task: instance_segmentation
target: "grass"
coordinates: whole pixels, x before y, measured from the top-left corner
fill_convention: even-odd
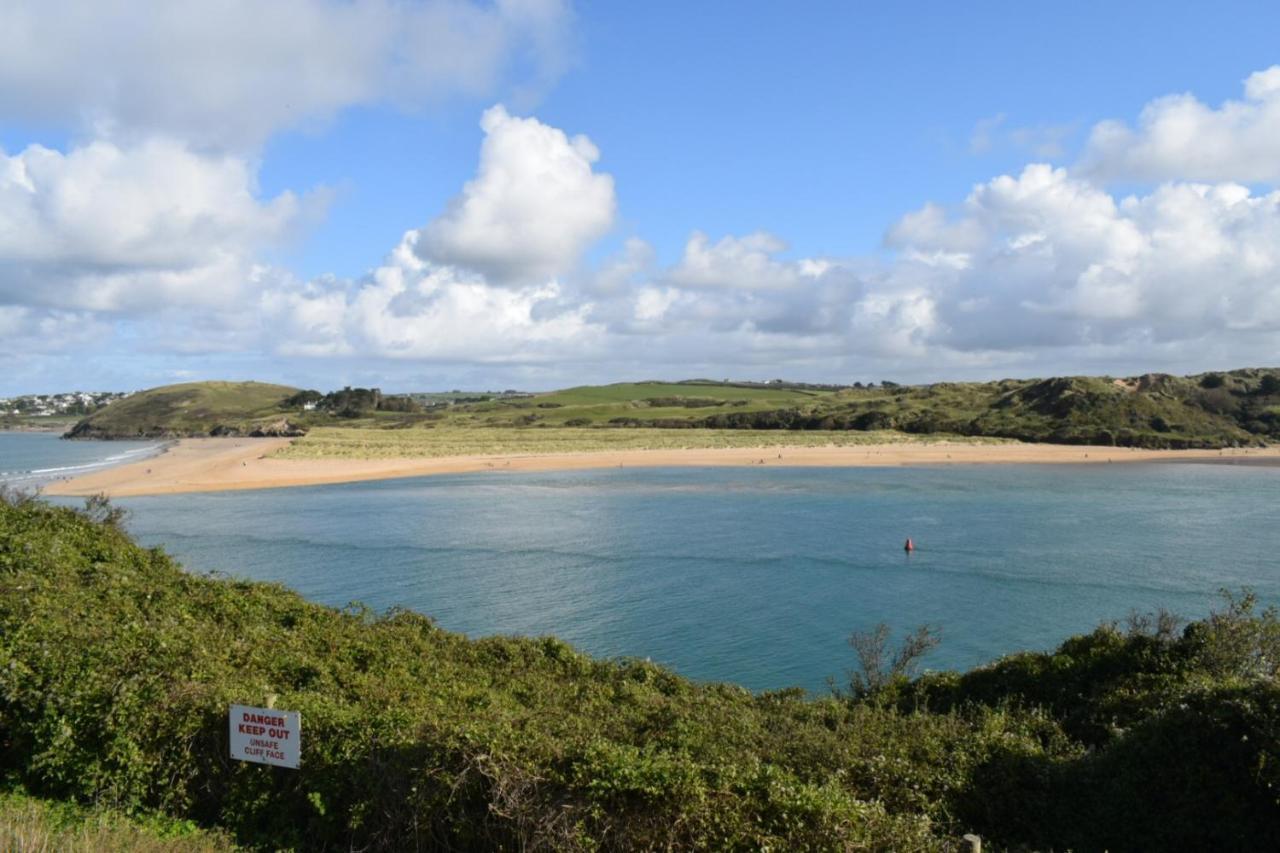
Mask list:
[[[50,415],[44,416],[7,414],[0,417],[0,430],[29,431],[64,431],[75,425],[80,417],[71,415]]]
[[[256,422],[278,420],[286,415],[279,403],[298,390],[290,387],[256,382],[232,382],[210,381],[165,386],[144,391],[114,402],[81,421],[72,433],[79,437],[160,437],[174,435],[205,434],[219,426],[243,429]]]
[[[12,853],[223,853],[237,849],[223,833],[198,829],[190,821],[176,820],[159,815],[129,816],[109,810],[78,805],[72,802],[45,800],[12,791],[0,793],[0,850]]]
[[[1073,377],[909,386],[884,385],[851,387],[699,381],[626,383],[572,388],[533,396],[454,404],[425,411],[355,411],[338,415],[286,406],[283,401],[296,389],[257,383],[195,383],[154,389],[111,404],[78,424],[75,431],[85,437],[146,437],[247,432],[260,425],[285,418],[296,428],[401,429],[424,427],[458,430],[489,430],[528,427],[551,428],[678,429],[685,432],[712,431],[707,439],[663,439],[657,446],[773,446],[778,440],[753,437],[745,445],[716,433],[725,430],[843,433],[892,430],[919,435],[962,435],[1069,444],[1175,449],[1256,446],[1280,438],[1280,369],[1247,369],[1181,378],[1156,373],[1128,379]],[[657,440],[646,435],[629,440],[583,436],[578,442],[653,446]],[[512,440],[485,435],[469,445],[552,443],[550,438]],[[354,435],[348,444],[368,439]]]
[[[826,432],[818,431],[650,429],[642,428],[599,429],[587,428],[470,428],[394,429],[316,428],[275,454],[284,458],[306,459],[325,458],[433,458],[437,457],[592,452],[597,451],[861,446],[874,444],[903,443],[927,444],[943,440],[971,443],[1000,443],[995,439],[958,438],[947,436],[917,436],[891,431],[858,431]]]

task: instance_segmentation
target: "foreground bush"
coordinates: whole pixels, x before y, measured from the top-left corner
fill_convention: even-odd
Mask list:
[[[141,819],[101,810],[78,807],[72,804],[44,801],[15,792],[0,794],[0,849],[12,853],[160,853],[225,853],[234,849],[228,840],[217,835],[200,831],[191,825],[153,816]]]
[[[241,844],[270,849],[651,849],[956,850],[961,833],[977,830],[998,844],[1146,849],[1214,840],[1219,850],[1255,842],[1280,828],[1273,790],[1279,703],[1271,677],[1146,636],[1090,640],[1065,663],[1008,662],[968,675],[893,681],[859,698],[807,699],[800,690],[758,695],[728,685],[696,685],[650,663],[594,660],[551,638],[466,640],[409,611],[382,615],[314,606],[282,587],[187,575],[162,552],[135,546],[101,506],[94,517],[36,502],[0,501],[0,772],[42,795],[164,813],[229,830]],[[231,702],[262,704],[270,696],[303,715],[303,767],[298,772],[229,760],[226,710]],[[1181,809],[1209,823],[1166,844],[1142,843]],[[1079,687],[1109,673],[1109,688],[1095,696]],[[1240,655],[1257,650],[1236,631]],[[1131,665],[1137,642],[1150,652]]]

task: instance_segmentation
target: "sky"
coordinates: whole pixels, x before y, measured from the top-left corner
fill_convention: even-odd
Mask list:
[[[573,4],[565,0],[167,0],[10,0],[0,7],[0,395],[76,390],[126,390],[195,379],[255,379],[323,389],[367,384],[391,391],[554,387],[659,377],[919,382],[1076,374],[1184,373],[1277,363],[1280,323],[1280,8],[1273,3],[1152,4],[650,2]]]

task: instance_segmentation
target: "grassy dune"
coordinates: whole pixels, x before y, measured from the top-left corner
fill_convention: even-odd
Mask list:
[[[915,436],[893,431],[849,431],[707,430],[636,428],[608,429],[574,428],[464,428],[443,426],[429,429],[316,428],[277,453],[278,457],[304,459],[327,458],[429,458],[477,455],[510,455],[630,450],[647,450],[853,446],[890,443],[935,443],[943,440],[973,443],[997,443],[998,439]]]

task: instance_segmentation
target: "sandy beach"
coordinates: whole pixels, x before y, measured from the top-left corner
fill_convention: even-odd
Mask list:
[[[160,456],[50,484],[43,490],[50,495],[84,496],[102,493],[112,497],[288,487],[455,473],[568,470],[616,467],[743,466],[834,467],[990,464],[1103,464],[1160,461],[1252,462],[1280,464],[1280,448],[1197,451],[1142,450],[1039,444],[908,443],[841,447],[812,447],[752,449],[638,450],[533,455],[464,456],[433,458],[369,459],[272,459],[269,454],[287,445],[291,439],[182,439]]]

